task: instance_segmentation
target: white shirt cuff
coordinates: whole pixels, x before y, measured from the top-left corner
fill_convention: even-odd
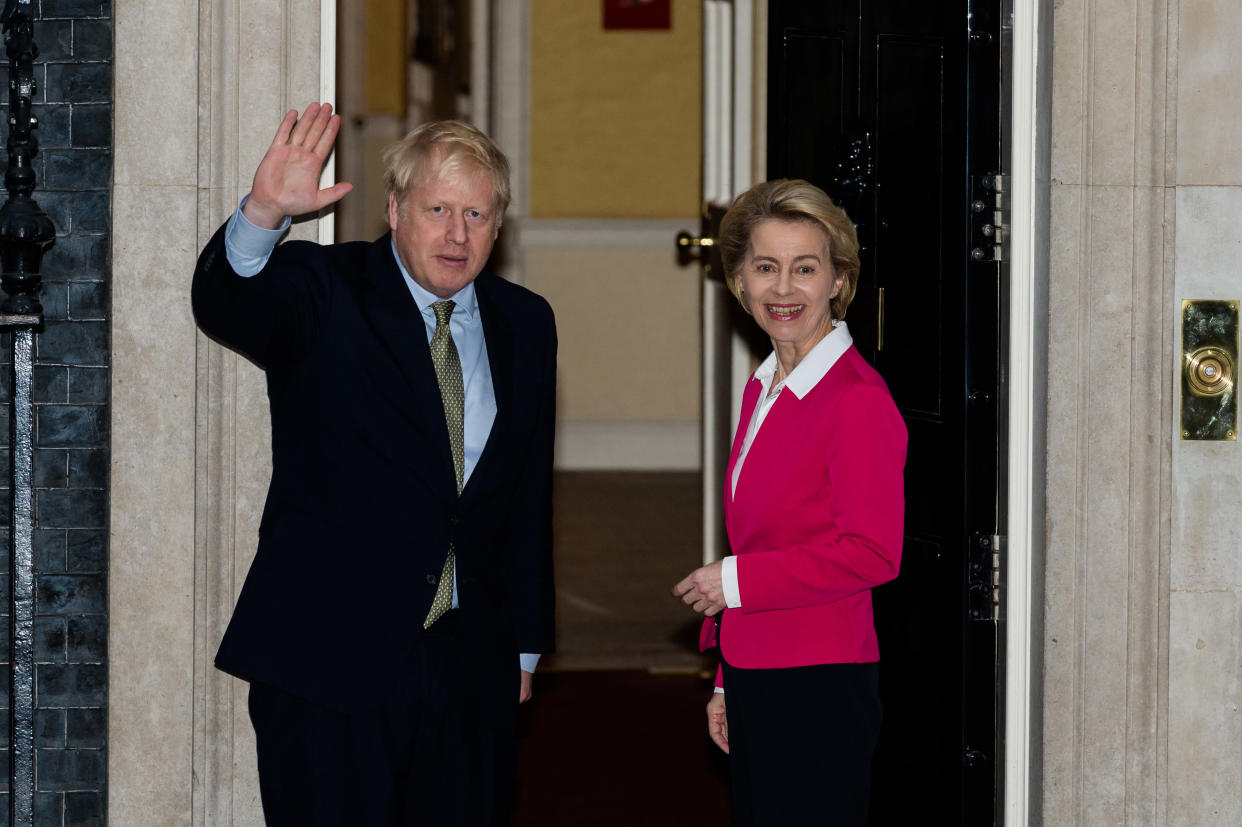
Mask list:
[[[723,687],[719,686],[713,686],[713,694],[724,694],[725,691]]]
[[[229,221],[225,233],[225,247],[227,259],[235,272],[241,277],[252,277],[262,270],[280,238],[288,229],[292,220],[286,216],[279,227],[273,230],[259,227],[248,220],[241,211],[250,195],[248,194],[241,199],[236,210]]]
[[[737,556],[731,555],[723,558],[721,574],[722,578],[722,588],[727,608],[740,608],[742,604],[737,574]]]
[[[519,656],[520,667],[522,671],[534,673],[541,654],[521,653]]]

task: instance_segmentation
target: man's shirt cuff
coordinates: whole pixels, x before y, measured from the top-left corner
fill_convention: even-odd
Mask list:
[[[742,604],[737,574],[737,556],[731,555],[723,558],[721,574],[722,578],[722,588],[727,608],[740,608]]]
[[[225,233],[225,248],[227,258],[233,270],[241,277],[252,277],[262,270],[280,238],[288,230],[292,220],[286,215],[278,229],[271,230],[259,227],[248,220],[241,211],[250,195],[246,194],[240,201],[237,208],[229,220]]]
[[[520,667],[522,671],[533,673],[535,670],[541,654],[535,654],[523,653],[519,655]]]

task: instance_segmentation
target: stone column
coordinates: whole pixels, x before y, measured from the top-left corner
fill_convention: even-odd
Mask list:
[[[1172,436],[1173,196],[1170,188],[1173,128],[1167,91],[1170,56],[1166,0],[1121,3],[1102,0],[1066,0],[1054,10],[1048,436],[1043,769],[1043,822],[1049,824],[1148,824],[1160,822],[1163,808],[1167,702],[1170,453]]]
[[[197,333],[190,311],[189,286],[198,250],[238,203],[283,113],[318,98],[320,84],[320,0],[255,3],[238,0],[134,0],[116,5],[116,82],[113,283],[113,415],[110,600],[109,823],[141,825],[261,824],[251,733],[245,706],[245,685],[212,669],[211,659],[253,553],[270,463],[266,399],[261,371]],[[294,228],[297,237],[316,238],[314,222]]]
[[[1238,265],[1242,239],[1235,217],[1242,211],[1242,163],[1235,148],[1242,112],[1235,91],[1242,78],[1236,51],[1242,28],[1236,4],[1225,0],[1063,0],[1054,11],[1048,473],[1043,734],[1043,822],[1050,824],[1229,824],[1242,822],[1242,715],[1242,668],[1240,574],[1242,463],[1238,443],[1183,443],[1179,427],[1182,298],[1242,299]]]

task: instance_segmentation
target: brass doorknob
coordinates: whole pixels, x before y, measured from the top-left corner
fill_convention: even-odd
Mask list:
[[[707,248],[715,246],[716,242],[715,238],[692,236],[688,231],[681,231],[676,237],[678,249]]]
[[[716,239],[711,237],[694,236],[685,230],[676,235],[676,245],[677,257],[679,265],[684,267],[692,263],[696,256],[702,256],[704,252],[708,252],[716,245]],[[702,257],[702,263],[707,265],[707,259]]]

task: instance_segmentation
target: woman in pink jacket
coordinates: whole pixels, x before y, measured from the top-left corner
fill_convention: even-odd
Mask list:
[[[866,824],[871,760],[881,721],[877,685],[879,651],[872,617],[871,588],[894,578],[899,569],[903,527],[906,429],[883,380],[855,349],[843,318],[855,291],[859,272],[858,241],[850,219],[824,192],[804,181],[779,180],[760,184],[738,197],[722,221],[720,244],[728,286],[772,341],[773,352],[757,369],[746,386],[724,485],[725,520],[733,555],[693,572],[674,587],[674,593],[704,616],[703,648],[718,645],[721,658],[715,693],[707,706],[709,734],[730,757],[736,825]]]

